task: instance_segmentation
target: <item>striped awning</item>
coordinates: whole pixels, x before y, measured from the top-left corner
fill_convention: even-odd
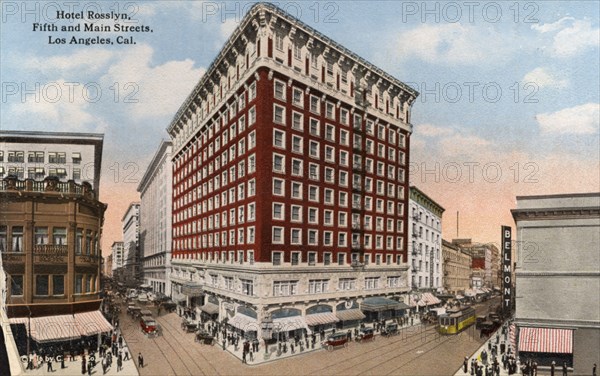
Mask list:
[[[523,352],[561,353],[564,354],[569,354],[573,352],[573,330],[569,329],[543,328],[520,327],[519,336],[519,342],[518,351]]]
[[[217,314],[219,311],[219,306],[213,303],[207,302],[206,304],[200,307],[201,310],[206,313],[211,315],[213,314]]]
[[[422,299],[426,305],[433,305],[441,303],[440,299],[439,299],[431,293],[427,292],[422,294]]]
[[[306,315],[305,318],[307,325],[312,326],[328,324],[340,321],[336,315],[331,312],[321,312],[323,313],[318,313]]]
[[[31,337],[37,342],[42,343],[56,341],[64,341],[78,339],[80,338],[80,333],[77,327],[77,324],[73,315],[56,315],[52,316],[48,316],[31,318],[31,326],[32,324]]]
[[[299,316],[293,316],[291,317],[287,317],[277,318],[273,319],[274,328],[276,332],[284,332],[301,329],[306,329],[308,334],[311,334],[312,332],[308,327],[307,323],[304,318],[305,317]]]
[[[351,309],[347,310],[339,310],[335,313],[336,317],[342,321],[348,321],[361,320],[365,318],[367,318],[366,317],[363,312],[359,309]]]
[[[259,331],[260,327],[256,319],[240,313],[236,313],[231,319],[229,319],[227,323],[232,326],[246,332],[251,331]]]
[[[95,335],[99,333],[104,333],[112,331],[113,329],[112,325],[107,321],[100,311],[89,311],[91,312],[76,313],[74,316],[78,331],[83,336],[88,336]]]

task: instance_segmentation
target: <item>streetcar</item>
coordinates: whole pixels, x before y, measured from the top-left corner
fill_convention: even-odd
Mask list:
[[[446,314],[440,315],[438,319],[438,329],[440,333],[450,335],[459,333],[475,323],[476,319],[476,313],[474,308],[470,307],[465,307],[456,309],[448,310]]]

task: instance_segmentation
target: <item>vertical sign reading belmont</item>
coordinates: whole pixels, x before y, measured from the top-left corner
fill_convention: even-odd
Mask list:
[[[503,297],[502,308],[505,315],[511,311],[512,305],[512,266],[511,237],[511,227],[507,226],[502,226],[502,263]]]

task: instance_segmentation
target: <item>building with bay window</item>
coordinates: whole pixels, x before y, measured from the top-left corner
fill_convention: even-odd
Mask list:
[[[173,142],[173,250],[171,279],[174,299],[198,309],[203,315],[227,321],[240,329],[264,337],[292,335],[299,332],[352,325],[369,315],[367,319],[393,317],[407,307],[401,300],[407,291],[408,173],[410,134],[410,107],[419,93],[272,4],[259,3],[252,7],[167,128]]]

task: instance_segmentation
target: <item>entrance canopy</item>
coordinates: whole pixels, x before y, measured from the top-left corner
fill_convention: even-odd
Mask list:
[[[518,349],[522,352],[562,353],[569,354],[573,352],[573,330],[567,329],[543,328],[539,328],[521,327],[519,333],[519,344]]]
[[[381,297],[373,297],[367,298],[361,303],[361,310],[366,311],[374,312],[378,312],[388,310],[399,310],[409,308],[404,303]]]
[[[246,332],[251,331],[259,331],[259,325],[256,319],[240,313],[236,313],[231,319],[229,319],[227,323],[232,326]]]
[[[219,312],[219,308],[218,305],[215,304],[210,302],[207,302],[206,304],[200,307],[201,310],[209,315],[216,314]]]

